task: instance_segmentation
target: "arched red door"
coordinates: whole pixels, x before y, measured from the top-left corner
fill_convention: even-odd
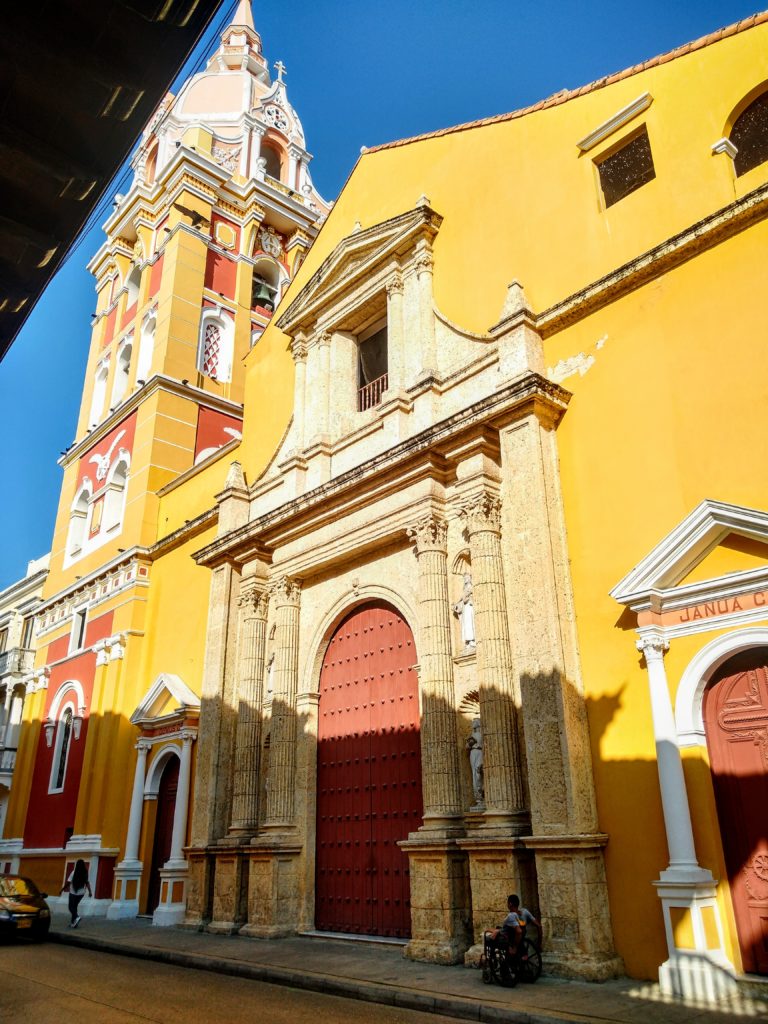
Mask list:
[[[171,757],[163,770],[158,791],[156,821],[149,881],[147,913],[153,913],[160,901],[161,883],[160,870],[170,857],[180,762],[177,757]]]
[[[396,844],[422,824],[422,804],[418,688],[415,670],[416,654],[412,631],[394,608],[382,602],[360,607],[345,618],[332,637],[321,668],[318,737],[316,884],[316,928],[327,931],[403,937],[410,936],[410,896],[408,858]]]
[[[761,648],[735,656],[720,669],[706,692],[704,706],[706,729],[720,828],[744,968],[748,972],[768,974],[768,648]]]

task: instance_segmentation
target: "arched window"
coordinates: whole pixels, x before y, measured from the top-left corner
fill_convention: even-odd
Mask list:
[[[129,309],[138,303],[140,280],[141,282],[141,270],[139,266],[134,266],[129,275],[126,282],[127,290],[127,295],[126,308]]]
[[[118,457],[109,474],[105,487],[106,492],[104,502],[103,529],[107,531],[115,530],[121,526],[124,510],[129,466],[129,457],[127,451],[121,450]]]
[[[279,181],[281,180],[281,158],[279,152],[273,147],[265,144],[262,148],[262,155],[266,161],[265,166],[265,171],[267,175]]]
[[[144,180],[147,185],[152,185],[155,180],[159,145],[156,139],[146,158],[144,169]]]
[[[116,405],[122,401],[127,391],[129,379],[132,354],[132,335],[129,335],[121,344],[118,350],[112,396],[112,406]]]
[[[69,752],[71,744],[73,729],[74,710],[72,705],[67,705],[60,715],[56,730],[49,792],[59,792],[63,791]]]
[[[148,315],[142,325],[139,345],[137,369],[137,383],[142,384],[149,378],[154,348],[156,325],[156,319],[155,315]]]
[[[224,383],[231,379],[234,338],[234,325],[232,319],[220,309],[214,308],[203,312],[201,323],[197,367],[203,375],[213,380]]]
[[[67,547],[67,554],[71,557],[80,553],[85,539],[91,493],[90,489],[84,482],[71,508],[70,523]]]
[[[96,426],[100,421],[103,412],[104,406],[109,368],[108,360],[104,360],[97,368],[95,376],[91,405],[89,416],[88,425],[90,427]]]
[[[730,135],[730,139],[737,151],[734,161],[736,175],[739,176],[768,160],[768,91],[765,91],[747,106],[734,122]]]

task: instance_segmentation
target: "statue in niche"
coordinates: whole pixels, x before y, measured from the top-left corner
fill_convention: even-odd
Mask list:
[[[472,722],[472,732],[467,741],[466,745],[469,753],[475,808],[480,808],[484,806],[484,791],[483,746],[481,718],[474,718]]]
[[[463,587],[460,600],[453,607],[453,614],[460,619],[462,642],[466,648],[474,648],[476,644],[473,600],[472,591],[473,591],[471,574],[467,572],[463,577]]]

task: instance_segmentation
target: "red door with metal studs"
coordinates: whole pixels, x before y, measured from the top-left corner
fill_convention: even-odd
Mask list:
[[[705,694],[704,709],[706,732],[720,828],[744,970],[751,973],[768,974],[768,801],[768,647],[737,654],[722,666]]]
[[[423,812],[421,782],[418,686],[414,665],[417,661],[412,631],[397,611],[385,603],[371,603],[355,610],[337,627],[327,649],[320,675],[318,742],[316,882],[316,924],[317,930],[408,938],[410,934],[410,896],[408,858],[396,844],[421,825]]]

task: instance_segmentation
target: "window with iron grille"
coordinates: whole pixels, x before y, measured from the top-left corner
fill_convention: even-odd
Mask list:
[[[637,134],[613,153],[597,162],[597,168],[606,208],[611,206],[655,178],[655,172],[647,129],[643,126]]]
[[[221,341],[220,328],[215,323],[207,323],[205,329],[205,335],[203,352],[202,357],[202,370],[203,374],[215,380],[218,376]]]
[[[729,138],[737,150],[734,160],[735,174],[739,176],[768,160],[768,92],[765,92],[755,100],[739,115],[734,124]]]

